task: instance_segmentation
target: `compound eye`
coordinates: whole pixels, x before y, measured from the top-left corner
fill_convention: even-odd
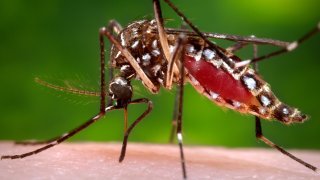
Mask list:
[[[112,99],[117,100],[130,100],[132,96],[132,88],[130,83],[124,78],[120,77],[116,77],[109,85],[109,94],[111,95]]]

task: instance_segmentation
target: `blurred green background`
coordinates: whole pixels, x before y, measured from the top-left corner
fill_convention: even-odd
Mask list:
[[[64,79],[72,85],[81,88],[99,90],[99,59],[98,30],[112,19],[116,19],[124,26],[134,20],[153,16],[151,0],[128,1],[115,0],[72,1],[54,0],[43,1],[4,0],[0,2],[0,112],[0,140],[47,139],[62,134],[84,122],[99,111],[99,98],[70,95],[66,93],[56,92],[35,83],[34,78],[39,77],[52,82],[62,83]],[[242,1],[228,0],[221,1],[203,0],[174,0],[175,4],[203,31],[247,35],[252,35],[290,41],[299,37],[315,26],[320,21],[319,0],[259,0],[246,0]],[[320,92],[319,77],[320,33],[293,52],[266,60],[260,63],[260,72],[266,81],[270,83],[275,94],[286,103],[296,107],[310,115],[311,119],[302,124],[287,126],[275,121],[263,121],[263,128],[265,135],[275,142],[287,148],[297,148],[320,149],[320,112],[319,108]],[[234,147],[266,147],[263,143],[255,141],[254,118],[233,111],[220,108],[204,97],[198,94],[190,85],[186,85],[183,119],[184,123],[184,140],[186,145],[208,145]],[[138,82],[135,88],[135,97],[149,97],[154,103],[154,110],[133,132],[129,141],[155,143],[168,143],[173,107],[174,91],[163,90],[157,95],[152,95]],[[70,140],[93,141],[121,141],[123,133],[123,111],[116,111],[107,114],[105,118],[74,137]],[[179,28],[181,21],[166,4],[162,4],[164,17],[170,20],[166,26]],[[134,105],[129,108],[129,115],[131,122],[145,109],[145,105]],[[243,59],[252,57],[252,48],[250,47],[238,53]],[[259,54],[270,52],[276,48],[268,46],[260,48]],[[231,43],[218,41],[224,48]]]

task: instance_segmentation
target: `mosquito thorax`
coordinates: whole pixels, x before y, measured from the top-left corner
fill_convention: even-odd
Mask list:
[[[155,20],[143,20],[139,21],[136,21],[130,24],[126,27],[119,33],[117,38],[123,47],[127,48],[138,63],[142,68],[144,72],[157,88],[158,89],[163,85],[167,68],[167,62],[163,54],[159,40],[158,34],[154,33],[157,28]],[[128,62],[121,53],[120,51],[113,46],[111,50],[111,60],[113,67],[114,67],[120,70],[120,74],[128,79],[132,77],[136,77],[138,79],[135,72]]]

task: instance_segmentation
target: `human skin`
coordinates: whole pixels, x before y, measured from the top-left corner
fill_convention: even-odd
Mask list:
[[[174,145],[147,144],[129,143],[125,160],[121,163],[118,162],[121,146],[119,143],[102,143],[89,142],[85,143],[63,143],[38,154],[23,159],[13,160],[4,159],[0,161],[0,179],[69,179],[160,179],[183,179],[182,176],[178,147]],[[266,179],[270,178],[275,179],[319,179],[320,175],[308,169],[273,149],[261,148],[234,148],[187,146],[184,147],[186,159],[188,179]],[[34,149],[40,146],[27,146],[15,145],[11,142],[0,142],[0,155],[6,155],[26,152]],[[293,154],[314,165],[319,167],[320,163],[320,152],[307,150],[290,150]]]

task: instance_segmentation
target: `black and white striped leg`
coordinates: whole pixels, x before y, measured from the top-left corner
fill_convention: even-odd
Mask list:
[[[153,107],[152,101],[149,101],[151,100],[144,98],[140,98],[142,99],[137,99],[130,102],[129,104],[139,104],[144,103],[148,105],[147,109],[133,122],[125,132],[122,145],[121,152],[119,159],[119,162],[122,162],[124,159],[126,152],[127,143],[129,136],[131,132],[137,124],[143,120],[145,116],[147,116],[151,111]]]
[[[51,141],[46,145],[36,150],[21,154],[15,155],[7,155],[1,156],[1,159],[13,159],[22,158],[36,154],[41,152],[58,144],[59,144],[64,141],[81,131],[100,119],[104,116],[106,112],[118,108],[114,106],[110,106],[106,107],[106,92],[105,71],[105,47],[103,38],[104,34],[104,28],[101,28],[99,32],[100,52],[100,110],[98,114],[92,118],[90,119],[85,123],[65,134],[59,137],[52,139],[48,140]],[[41,144],[41,141],[40,143],[28,143],[30,144]],[[48,143],[48,141],[44,141],[43,143]]]
[[[112,106],[108,106],[105,110],[104,112],[101,112],[80,126],[72,130],[56,139],[52,141],[48,144],[40,148],[36,149],[36,150],[21,154],[13,155],[7,155],[1,156],[1,159],[17,159],[22,158],[36,154],[41,152],[54,146],[59,144],[64,141],[68,139],[79,132],[86,128],[90,125],[102,118],[105,114],[105,112],[110,111],[116,109],[116,107]]]
[[[177,62],[177,64],[181,64],[181,59],[180,61],[178,60],[182,58],[181,56],[183,49],[184,44],[185,46],[185,42],[183,38],[185,38],[185,36],[182,32],[179,37],[178,41],[175,46],[176,48],[174,52],[173,51],[172,60],[171,59],[170,64],[167,66],[169,67],[166,76],[171,78],[167,78],[172,84],[173,70],[172,72],[173,67]],[[171,133],[169,138],[169,142],[172,143],[173,143],[174,138],[174,134],[176,133],[178,117],[178,109],[177,109],[179,105],[179,92],[178,89],[175,96],[174,105],[174,109],[172,119],[172,124]],[[180,76],[184,76],[184,71],[183,74],[180,74]],[[181,66],[179,69],[180,73],[181,73]]]
[[[176,126],[176,134],[179,146],[181,163],[183,175],[184,180],[185,179],[187,178],[187,174],[185,158],[183,148],[182,124],[182,118],[183,104],[184,84],[185,72],[184,63],[184,59],[181,54],[184,54],[184,46],[186,42],[185,36],[182,34],[180,34],[178,40],[176,47],[176,48],[173,53],[173,58],[175,60],[181,60],[176,62],[178,64],[180,75],[179,82],[177,88],[177,92],[175,101],[174,105],[177,106],[174,108],[173,119],[174,117],[173,122]]]
[[[35,151],[33,153],[37,153],[49,148],[57,144],[58,144],[72,136],[83,129],[83,128],[88,126],[99,119],[105,114],[106,110],[106,92],[105,71],[105,46],[103,38],[104,34],[103,28],[101,28],[99,32],[100,55],[100,110],[99,114],[91,119],[86,123],[82,125],[74,130],[70,132],[65,135],[49,139],[50,140],[40,141],[26,141],[16,142],[16,144],[27,145],[35,145],[48,144],[48,145]],[[119,23],[113,20],[111,20],[108,25],[107,27],[108,29],[113,31],[117,34],[122,28]],[[20,156],[16,154],[16,156],[21,158],[27,156],[32,155],[32,153],[31,152]],[[112,99],[108,98],[108,104],[110,104],[107,109],[114,106],[111,106],[111,100]],[[7,157],[11,157],[9,156],[4,156],[4,158]]]
[[[180,70],[180,81],[178,87],[178,95],[177,99],[178,99],[177,118],[177,129],[176,134],[177,132],[177,138],[179,145],[181,162],[184,180],[185,179],[187,178],[187,174],[185,158],[183,149],[183,145],[182,126],[182,118],[183,104],[184,84],[185,71],[184,66],[184,58],[181,58],[181,54],[184,54],[184,48],[181,48],[181,50],[179,53],[180,46],[183,47],[184,37],[180,37],[179,40],[180,42],[177,47],[176,52],[177,50],[176,54],[179,54],[180,58],[179,57],[180,61],[181,59],[179,68]]]
[[[265,137],[262,132],[261,121],[259,117],[255,116],[255,137],[262,141],[269,146],[278,150],[285,155],[296,161],[301,164],[314,171],[317,171],[317,168],[314,166],[296,157],[285,150],[279,146],[275,144]],[[257,45],[253,44],[253,56],[255,59],[258,55],[258,49]],[[258,63],[254,62],[252,63],[255,70],[256,71],[258,71]]]
[[[285,150],[279,146],[275,144],[264,136],[262,132],[261,123],[261,122],[260,118],[255,116],[256,138],[257,138],[262,141],[269,146],[278,150],[285,155],[289,157],[299,163],[312,170],[316,172],[318,172],[318,168],[298,158]]]

